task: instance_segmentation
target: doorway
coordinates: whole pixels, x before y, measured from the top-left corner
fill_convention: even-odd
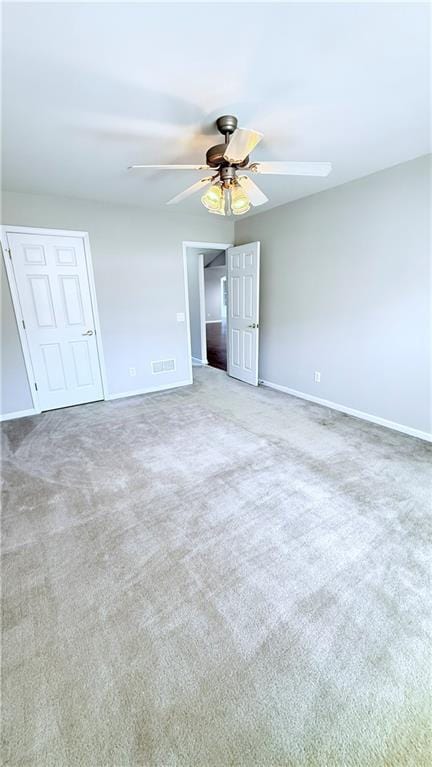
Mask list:
[[[190,346],[191,377],[193,378],[193,366],[207,365],[226,371],[228,375],[251,385],[258,386],[260,245],[258,241],[236,246],[221,244],[183,241],[183,262],[184,266],[186,314]]]
[[[208,365],[222,370],[227,371],[227,295],[223,288],[226,283],[226,251],[214,251],[205,255],[204,260],[205,311],[206,315],[206,348]]]
[[[186,248],[185,254],[188,292],[189,318],[192,363],[196,366],[206,365],[227,371],[227,301],[226,280],[226,259],[225,246],[219,245],[211,245],[210,243],[203,247],[192,245]]]

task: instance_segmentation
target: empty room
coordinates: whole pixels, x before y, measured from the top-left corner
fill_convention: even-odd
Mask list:
[[[430,545],[432,500],[431,175],[430,4],[411,2],[160,2],[3,2],[2,7],[1,329],[1,701],[2,763],[11,767],[426,767],[432,760]]]

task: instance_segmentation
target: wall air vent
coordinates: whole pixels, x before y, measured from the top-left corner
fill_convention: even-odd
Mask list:
[[[168,359],[166,360],[154,361],[151,363],[152,373],[155,374],[161,373],[174,372],[176,368],[175,363],[175,359]]]

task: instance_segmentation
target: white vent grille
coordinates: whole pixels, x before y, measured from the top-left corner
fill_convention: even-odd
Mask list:
[[[175,363],[175,359],[168,359],[166,360],[154,361],[151,363],[152,373],[155,374],[161,373],[174,372],[176,368]]]

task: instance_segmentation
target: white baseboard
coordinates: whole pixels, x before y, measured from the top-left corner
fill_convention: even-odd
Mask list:
[[[192,357],[192,363],[196,365],[204,366],[208,365],[208,361],[207,360],[203,360],[195,357]]]
[[[428,432],[423,431],[407,426],[342,405],[302,392],[268,381],[260,379],[259,383],[273,389],[329,408],[378,425],[430,442],[432,442],[432,434]]]
[[[119,393],[107,394],[105,398],[107,400],[112,400],[161,391],[194,384],[192,380],[187,380],[174,383],[167,384]],[[0,414],[0,422],[6,421],[39,414],[39,412],[35,408],[19,411],[2,414]]]
[[[206,320],[206,324],[222,323],[222,319],[218,319],[220,320]]]
[[[38,414],[38,412],[33,408],[25,410],[18,411],[2,414],[0,414],[0,422],[21,418]]]
[[[153,393],[158,392],[189,385],[192,385],[193,383],[192,379],[189,380],[181,381],[173,383],[165,384],[160,385],[152,387],[147,387],[142,389],[132,390],[124,392],[111,394],[107,394],[105,400],[112,400],[140,395],[149,393]]]

